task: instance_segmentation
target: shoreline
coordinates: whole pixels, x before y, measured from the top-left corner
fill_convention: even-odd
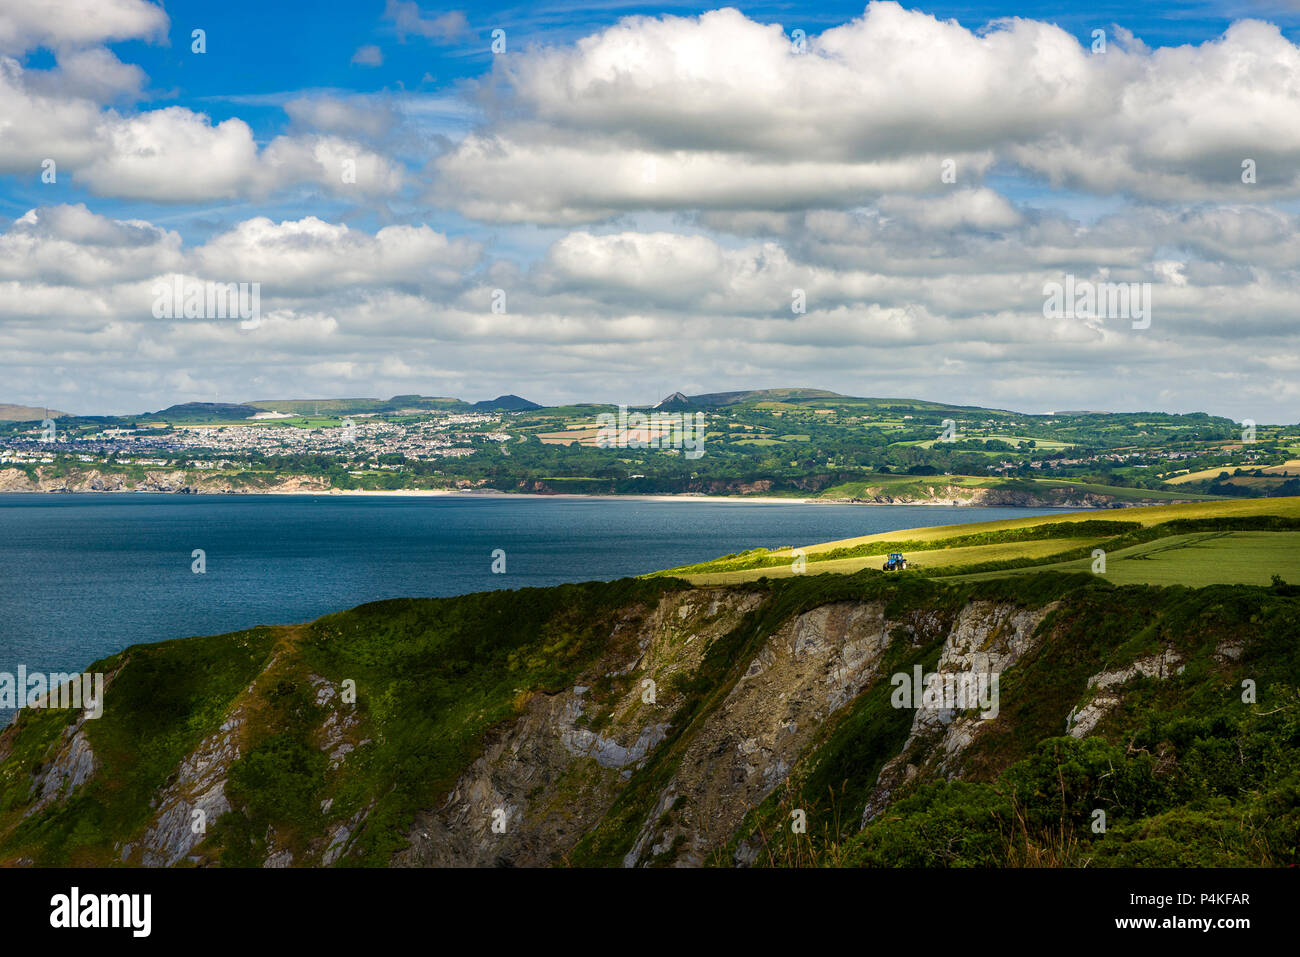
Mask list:
[[[688,493],[634,494],[558,493],[551,494],[460,490],[347,490],[340,489],[317,493],[276,493],[281,494],[319,494],[335,496],[408,496],[412,497],[435,496],[454,496],[467,498],[504,499],[526,498],[531,499],[589,499],[643,501],[699,502],[724,501],[770,504],[817,504],[814,500],[806,498],[789,498],[729,495],[721,496]]]
[[[831,500],[802,497],[787,498],[768,496],[712,495],[697,493],[626,494],[560,493],[553,494],[472,490],[420,489],[377,490],[357,489],[300,490],[268,489],[252,491],[204,491],[194,492],[126,489],[58,490],[0,490],[0,496],[117,495],[235,497],[254,496],[349,497],[386,497],[405,498],[450,497],[498,500],[521,499],[546,500],[610,500],[677,503],[704,502],[746,504],[874,507],[955,508],[987,509],[994,508],[1037,510],[1087,511],[1170,504],[1178,502],[1114,503],[1104,506],[1077,504],[991,504],[963,501],[897,502],[878,502]]]

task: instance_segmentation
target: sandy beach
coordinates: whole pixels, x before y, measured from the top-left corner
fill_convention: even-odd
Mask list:
[[[698,494],[623,495],[608,495],[573,493],[546,494],[501,492],[497,491],[435,490],[404,489],[400,490],[362,490],[333,489],[323,492],[292,491],[272,494],[322,494],[348,496],[405,496],[409,497],[436,496],[455,496],[476,498],[582,499],[670,502],[727,502],[777,504],[822,504],[806,498],[793,498],[742,496],[717,496]]]

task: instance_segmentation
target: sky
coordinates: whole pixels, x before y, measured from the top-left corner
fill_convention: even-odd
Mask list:
[[[429,394],[477,400],[511,392],[548,405],[580,400],[646,405],[668,394],[799,386],[1040,412],[1065,409],[1200,411],[1271,424],[1300,418],[1300,2],[822,4],[544,3],[459,6],[392,0],[311,3],[0,0],[0,400],[82,414],[138,413],[182,402]],[[159,307],[171,290],[245,283],[258,290],[256,321]],[[1052,290],[1095,291],[1104,308],[1052,311]]]

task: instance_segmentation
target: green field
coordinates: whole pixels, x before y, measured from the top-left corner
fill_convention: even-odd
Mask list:
[[[1115,584],[1185,585],[1194,587],[1212,584],[1239,584],[1268,585],[1274,574],[1289,582],[1300,582],[1300,532],[1236,532],[1228,531],[1177,535],[1123,549],[1107,555],[1104,577]],[[1034,566],[1035,570],[1090,571],[1094,559],[1090,558]],[[1002,571],[952,576],[956,578],[976,580],[1005,576],[1016,571]]]
[[[1061,538],[1022,542],[946,548],[909,553],[909,569],[931,571],[1023,559],[1047,559],[1084,545],[1096,544],[1100,539]],[[783,578],[794,574],[794,558],[780,566],[687,575],[694,584],[713,585],[734,584],[757,580],[762,577]],[[807,574],[852,574],[863,569],[879,569],[888,556],[887,550],[858,557],[807,562]]]
[[[928,498],[932,488],[951,485],[960,488],[1013,489],[1035,494],[1056,490],[1070,490],[1071,494],[1105,496],[1120,502],[1168,501],[1175,502],[1200,501],[1223,501],[1219,497],[1207,494],[1158,489],[1140,489],[1053,478],[1028,477],[1011,480],[991,476],[949,475],[873,474],[862,479],[832,486],[815,497],[828,500],[849,499],[869,499],[881,493],[896,497]]]
[[[1092,570],[1094,548],[1106,551],[1106,578],[1120,584],[1269,584],[1275,574],[1288,581],[1300,581],[1300,497],[1210,502],[1068,513],[991,522],[909,529],[805,546],[754,550],[659,573],[705,585],[730,584],[804,574],[847,574],[880,567],[889,551],[904,551],[910,563],[905,575],[982,579],[1047,570],[1075,572]]]

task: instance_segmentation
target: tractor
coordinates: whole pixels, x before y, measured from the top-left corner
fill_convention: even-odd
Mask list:
[[[906,569],[907,562],[902,553],[890,553],[888,559],[882,567],[885,572]]]

